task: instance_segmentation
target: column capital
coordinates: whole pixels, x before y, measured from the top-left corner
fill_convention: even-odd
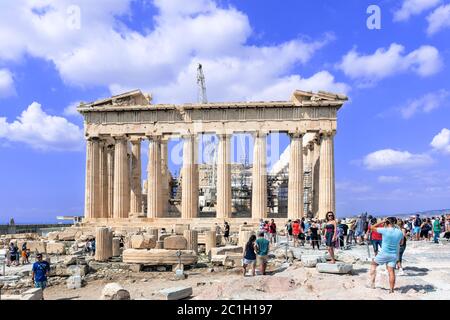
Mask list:
[[[132,144],[136,144],[141,142],[142,138],[141,136],[131,136],[129,139],[129,140]]]
[[[302,138],[305,134],[305,132],[299,131],[291,131],[288,133],[291,138]]]
[[[335,135],[336,134],[336,130],[320,130],[319,132],[320,136],[326,136],[331,137]]]
[[[154,134],[152,135],[146,135],[146,137],[148,140],[157,141],[161,141],[163,139],[162,135]]]
[[[254,138],[257,137],[267,137],[269,133],[268,131],[264,130],[258,130],[260,131],[256,131],[252,133],[252,134]]]
[[[100,140],[101,139],[97,136],[88,136],[87,138],[86,136],[86,141],[95,142],[99,142]]]

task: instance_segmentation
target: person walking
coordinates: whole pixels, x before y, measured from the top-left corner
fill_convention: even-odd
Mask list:
[[[257,262],[260,267],[260,271],[262,275],[266,275],[266,268],[268,260],[269,245],[270,243],[264,236],[264,232],[260,232],[258,235],[258,240],[257,238],[256,242]]]
[[[276,243],[276,235],[277,233],[276,224],[274,220],[275,219],[271,219],[271,221],[269,225],[269,231],[270,239],[270,243]]]
[[[255,246],[256,237],[255,235],[251,235],[243,250],[243,275],[245,278],[247,271],[247,266],[251,265],[252,269],[252,276],[255,276],[256,260]]]
[[[439,219],[435,219],[433,223],[434,242],[435,243],[439,243],[439,239],[441,231],[441,227]]]
[[[32,269],[32,280],[35,286],[35,288],[40,288],[44,291],[47,285],[47,278],[50,270],[50,266],[48,262],[42,260],[42,254],[38,253],[36,256],[37,261],[33,264]]]
[[[16,245],[12,242],[11,241],[9,248],[9,260],[11,265],[16,266],[19,264],[18,257],[18,249]]]
[[[406,248],[407,236],[407,231],[405,227],[405,225],[401,219],[400,218],[397,224],[403,234],[403,238],[400,243],[398,260],[397,265],[399,272],[398,274],[401,276],[404,275],[404,272],[402,264],[402,258]]]
[[[328,252],[331,258],[331,262],[333,265],[336,261],[335,262],[334,252],[334,248],[336,244],[337,236],[337,226],[334,213],[332,211],[328,211],[326,217],[326,223],[324,231],[325,233],[325,239]]]
[[[399,256],[400,243],[404,236],[402,231],[396,226],[397,220],[395,217],[390,217],[385,220],[371,227],[372,231],[375,230],[382,235],[383,239],[382,244],[382,250],[372,261],[370,272],[370,287],[375,289],[376,269],[378,265],[387,265],[389,277],[390,293],[394,293],[395,281],[395,268],[397,264]]]
[[[301,226],[300,227],[300,222],[298,219],[294,221],[292,225],[292,236],[293,234],[294,244],[293,242],[294,247],[297,247],[299,242],[299,237],[301,230],[300,232]]]
[[[363,219],[362,215],[359,215],[356,221],[356,224],[355,235],[357,243],[361,245],[364,245],[364,238],[363,238],[365,233],[364,230],[364,225],[365,223]]]
[[[319,228],[316,222],[316,220],[313,220],[311,226],[310,225],[310,230],[311,242],[313,250],[314,250],[316,246],[319,251],[320,247],[320,243]]]
[[[413,221],[413,234],[414,238],[416,241],[420,240],[421,229],[422,221],[419,214],[416,214],[416,215]]]
[[[230,228],[230,226],[226,220],[224,223],[224,238],[227,243],[229,242]]]
[[[291,219],[289,219],[285,226],[285,231],[287,238],[287,240],[288,242],[292,240],[292,223]]]

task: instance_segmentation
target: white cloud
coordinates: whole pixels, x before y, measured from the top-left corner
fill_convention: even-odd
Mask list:
[[[64,110],[63,114],[67,116],[81,116],[81,114],[77,111],[77,107],[78,107],[80,103],[78,102],[72,102],[74,103],[70,103]]]
[[[394,12],[394,21],[404,21],[408,20],[411,16],[420,14],[424,11],[432,8],[438,5],[442,0],[404,0],[400,9]]]
[[[402,178],[397,176],[383,176],[383,175],[378,177],[378,182],[383,183],[397,183],[402,181]]]
[[[75,151],[82,150],[84,145],[83,134],[83,130],[74,124],[68,122],[65,118],[46,114],[42,109],[40,103],[34,102],[13,122],[8,123],[6,118],[0,117],[0,138],[5,139],[11,142],[22,142],[29,145],[34,149],[43,150],[66,151]]]
[[[156,102],[181,102],[196,101],[196,64],[201,61],[205,71],[208,96],[209,100],[246,100],[258,93],[271,90],[278,94],[289,92],[282,100],[288,99],[292,91],[292,85],[303,85],[317,88],[316,79],[328,75],[321,73],[305,78],[291,73],[294,68],[309,61],[315,52],[333,40],[333,36],[325,34],[322,39],[314,40],[301,37],[281,43],[264,46],[251,45],[247,43],[253,32],[247,16],[233,7],[219,7],[213,0],[191,0],[187,6],[182,0],[153,0],[158,12],[153,18],[153,29],[138,32],[127,27],[117,17],[129,15],[131,0],[110,2],[106,0],[92,2],[85,0],[38,1],[20,0],[13,3],[7,3],[0,13],[0,59],[18,60],[26,54],[53,61],[63,80],[68,84],[84,86],[107,86],[113,94],[128,89],[140,88],[153,93]],[[81,7],[81,29],[73,30],[67,28],[67,7],[73,4]],[[329,74],[324,85],[329,88],[348,89],[344,84],[339,83]],[[34,9],[40,8],[38,15]],[[280,88],[273,88],[276,83]]]
[[[450,154],[450,130],[446,128],[445,128],[441,130],[441,132],[434,137],[431,143],[431,146],[436,150],[446,153]]]
[[[427,18],[427,20],[429,24],[427,29],[427,33],[428,35],[432,35],[446,28],[450,28],[450,4],[446,4],[448,5],[443,5],[434,10]]]
[[[436,92],[429,93],[417,99],[409,101],[405,106],[400,109],[403,118],[407,119],[411,117],[418,112],[428,113],[444,105],[448,104],[448,97],[450,96],[450,92],[443,89]]]
[[[400,151],[389,149],[384,149],[369,154],[362,160],[367,169],[373,170],[374,169],[379,169],[393,167],[411,167],[427,165],[433,162],[432,158],[426,154],[413,154],[407,151]]]
[[[0,98],[7,97],[15,94],[14,80],[13,77],[12,73],[7,69],[0,69]]]
[[[381,48],[377,49],[375,53],[371,55],[365,55],[358,53],[354,48],[343,57],[342,61],[338,66],[346,75],[353,79],[360,81],[362,85],[371,85],[378,81],[396,74],[406,72],[413,72],[423,77],[429,76],[434,74],[441,70],[442,64],[441,58],[438,49],[432,46],[425,45],[407,54],[404,54],[405,48],[401,44],[392,43],[388,50]]]

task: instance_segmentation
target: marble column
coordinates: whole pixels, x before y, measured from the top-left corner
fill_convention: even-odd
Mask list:
[[[100,205],[99,203],[100,211],[100,218],[108,218],[108,176],[107,155],[107,151],[106,142],[102,141],[99,146],[99,181]]]
[[[100,171],[99,173],[100,166],[99,143],[100,143],[98,138],[89,138],[86,143],[86,164],[85,199],[85,218],[96,218],[100,217],[100,206],[101,196],[99,191],[100,181]]]
[[[132,145],[131,164],[131,182],[130,205],[130,215],[139,216],[142,212],[142,195],[141,172],[141,142],[140,138],[134,138],[130,140]]]
[[[96,229],[96,239],[95,237],[96,242],[95,261],[108,261],[113,255],[112,245],[113,239],[113,233],[109,228],[105,227],[100,227]]]
[[[314,217],[318,217],[319,205],[319,196],[320,174],[320,137],[316,136],[313,140],[313,145],[312,166],[313,170],[312,174],[313,180],[313,194],[312,211]]]
[[[252,219],[257,219],[266,218],[268,213],[267,206],[267,190],[266,153],[266,134],[259,132],[254,135],[253,169],[252,167],[252,202],[251,206],[252,212]]]
[[[115,137],[114,169],[114,193],[113,216],[115,218],[128,218],[130,209],[130,192],[129,173],[128,150],[128,146],[127,139],[123,136]]]
[[[107,202],[108,202],[107,206],[108,218],[113,218],[113,214],[114,194],[114,145],[108,145],[107,150],[107,164],[108,186],[108,198]]]
[[[199,190],[198,186],[199,180],[198,173],[197,154],[198,150],[197,145],[197,137],[194,135],[188,135],[183,137],[184,141],[183,146],[183,156],[182,179],[182,218],[196,218],[198,215],[198,196]]]
[[[335,212],[335,194],[334,171],[334,143],[333,141],[335,132],[328,131],[321,134],[320,157],[319,191],[319,206],[318,215],[320,219],[325,219],[327,211],[331,211]]]
[[[217,191],[216,195],[217,203],[217,218],[230,218],[232,210],[231,185],[231,175],[230,148],[230,144],[231,136],[229,135],[220,134],[219,137],[218,147],[217,166]]]
[[[169,181],[170,175],[168,165],[168,141],[165,139],[161,139],[161,172],[162,182],[161,180],[162,197],[161,195],[162,201],[161,207],[162,217],[167,215],[169,209],[170,189]]]
[[[149,144],[148,161],[147,170],[148,174],[147,185],[147,218],[158,218],[163,216],[162,205],[162,184],[161,159],[161,144],[160,137],[153,136],[149,138]]]
[[[288,218],[292,220],[301,219],[304,213],[303,210],[303,200],[304,195],[303,180],[303,148],[302,144],[303,136],[304,135],[296,133],[291,135],[290,148],[289,174],[288,183]]]

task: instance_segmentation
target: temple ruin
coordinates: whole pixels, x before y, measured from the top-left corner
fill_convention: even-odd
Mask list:
[[[283,200],[287,200],[285,218],[296,219],[308,215],[324,218],[327,211],[335,211],[334,137],[337,126],[337,111],[349,99],[344,95],[320,91],[316,93],[296,90],[289,101],[208,103],[200,104],[152,104],[150,95],[137,90],[106,99],[80,105],[77,109],[84,117],[87,146],[86,161],[85,211],[83,220],[84,224],[119,226],[152,224],[162,227],[166,225],[230,221],[254,223],[269,216],[269,207],[275,205],[281,208]],[[215,200],[213,216],[201,217],[199,206],[204,207],[206,201],[199,193],[208,190],[198,172],[212,170],[197,162],[198,138],[199,134],[215,134],[218,138],[214,185]],[[244,174],[239,177],[239,164],[232,164],[230,158],[231,136],[238,133],[249,133],[253,135],[253,163],[248,167],[241,166]],[[276,172],[268,172],[266,162],[266,136],[273,132],[287,133],[291,139],[288,149],[282,157],[285,162],[276,165]],[[168,138],[179,137],[183,140],[183,162],[178,185],[178,195],[174,194],[172,186],[175,180],[169,172]],[[242,218],[237,213],[238,203],[236,194],[243,192],[236,184],[239,179],[245,179],[248,191],[246,204],[249,208],[249,216]],[[142,188],[141,155],[141,143],[148,139],[147,180]],[[283,187],[287,192],[287,196],[272,197],[269,190]]]

